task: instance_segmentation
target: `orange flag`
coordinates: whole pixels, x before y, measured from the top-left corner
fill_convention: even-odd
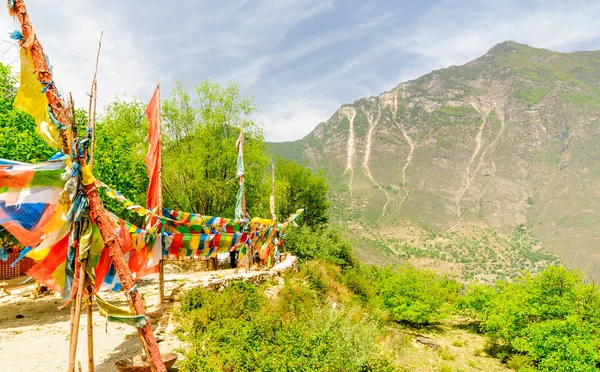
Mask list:
[[[146,115],[149,121],[149,132],[148,136],[149,144],[148,152],[145,158],[149,180],[148,192],[147,197],[146,207],[153,210],[158,207],[161,201],[161,187],[160,176],[161,170],[161,141],[160,118],[160,91],[158,85],[146,110]]]

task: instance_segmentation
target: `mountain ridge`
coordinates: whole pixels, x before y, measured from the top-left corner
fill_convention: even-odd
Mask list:
[[[491,48],[486,54],[463,65],[440,69],[403,83],[380,95],[362,98],[341,106],[332,116],[300,140],[269,145],[273,153],[326,171],[329,176],[334,203],[333,218],[343,224],[354,223],[375,228],[393,226],[402,220],[410,220],[442,232],[451,232],[463,225],[482,224],[508,233],[520,225],[529,225],[534,235],[542,238],[544,248],[559,254],[568,266],[580,268],[591,278],[600,278],[600,254],[594,247],[594,224],[600,222],[600,204],[592,199],[600,193],[593,186],[600,178],[600,168],[593,161],[600,146],[600,51],[561,53],[507,41]],[[569,248],[562,247],[558,240],[566,238],[570,244]]]

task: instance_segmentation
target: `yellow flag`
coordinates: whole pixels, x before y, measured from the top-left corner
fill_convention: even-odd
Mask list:
[[[51,122],[48,112],[48,100],[42,91],[44,87],[37,78],[37,73],[34,68],[32,57],[28,50],[22,48],[20,57],[21,61],[20,82],[20,87],[14,102],[15,107],[29,114],[34,118],[38,134],[53,148],[60,148],[61,146],[59,129]]]

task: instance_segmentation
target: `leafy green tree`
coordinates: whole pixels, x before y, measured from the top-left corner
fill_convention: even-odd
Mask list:
[[[13,107],[13,103],[17,92],[16,85],[16,80],[11,71],[10,67],[0,63],[0,158],[33,163],[41,162],[46,160],[56,152],[44,142],[42,138],[36,132],[36,126],[32,117],[24,112]]]
[[[541,371],[580,371],[595,370],[600,362],[600,294],[594,284],[585,284],[581,273],[558,267],[547,267],[537,276],[526,274],[511,283],[497,283],[497,294],[482,291],[476,287],[466,295],[472,299],[462,303],[468,307],[481,323],[481,330],[492,339],[497,347],[497,356],[503,359],[512,354],[523,354],[532,359]]]
[[[144,159],[149,144],[145,139],[148,133],[147,120],[140,117],[145,109],[145,104],[138,100],[123,100],[118,98],[105,107],[104,114],[99,118],[96,128],[96,141],[94,158],[94,176],[109,186],[123,193],[123,195],[140,204],[145,205],[148,183],[148,179]],[[119,203],[107,197],[101,193],[104,202],[108,209],[116,213],[121,217],[139,225],[144,221],[140,216],[129,212]]]
[[[246,172],[245,183],[248,212],[251,216],[264,215],[268,210],[269,190],[266,175],[268,159],[263,148],[264,142],[262,129],[248,118],[256,109],[251,99],[242,97],[239,87],[236,83],[224,88],[214,82],[207,81],[195,87],[191,95],[183,84],[179,83],[171,93],[170,98],[163,103],[163,185],[165,193],[165,204],[178,209],[211,215],[233,216],[238,185],[236,174],[237,151],[236,144],[243,124],[245,132],[244,159]]]
[[[300,224],[306,224],[312,227],[317,227],[327,223],[329,219],[328,211],[330,204],[327,198],[328,187],[322,173],[316,173],[309,169],[292,161],[278,158],[275,166],[276,182],[276,199],[278,218],[281,220],[286,218],[300,208],[304,208],[304,212],[300,219]]]

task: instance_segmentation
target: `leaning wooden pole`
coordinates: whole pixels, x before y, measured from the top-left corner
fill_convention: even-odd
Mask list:
[[[69,361],[68,372],[75,372],[76,353],[78,340],[81,309],[83,292],[85,287],[86,276],[85,267],[85,262],[78,262],[79,268],[79,278],[75,301],[75,309],[70,338]],[[75,145],[75,154],[79,154],[79,148],[77,134],[74,105],[72,94],[69,95],[70,109],[70,120],[72,140]],[[75,249],[79,250],[79,243],[78,240],[75,244]],[[77,162],[78,158],[72,158],[73,162]],[[77,258],[79,255],[77,251],[77,253]]]
[[[137,315],[146,315],[139,291],[134,289],[134,282],[125,259],[122,248],[107,213],[104,209],[94,182],[84,185],[90,208],[90,216],[98,228],[125,291],[128,300]],[[35,68],[38,73],[38,79],[42,82],[48,83],[48,88],[45,93],[48,98],[51,109],[56,119],[64,125],[69,125],[70,121],[67,115],[67,108],[59,97],[50,72],[45,59],[42,47],[34,32],[33,27],[27,13],[23,0],[14,0],[13,6],[9,11],[15,14],[21,25],[21,32],[28,47],[30,49]],[[162,360],[158,346],[154,337],[149,318],[143,328],[138,329],[144,349],[148,357],[150,366],[152,371],[167,372]],[[62,132],[63,144],[63,153],[70,154],[66,133]],[[86,169],[86,163],[85,158],[80,158],[81,169]]]

